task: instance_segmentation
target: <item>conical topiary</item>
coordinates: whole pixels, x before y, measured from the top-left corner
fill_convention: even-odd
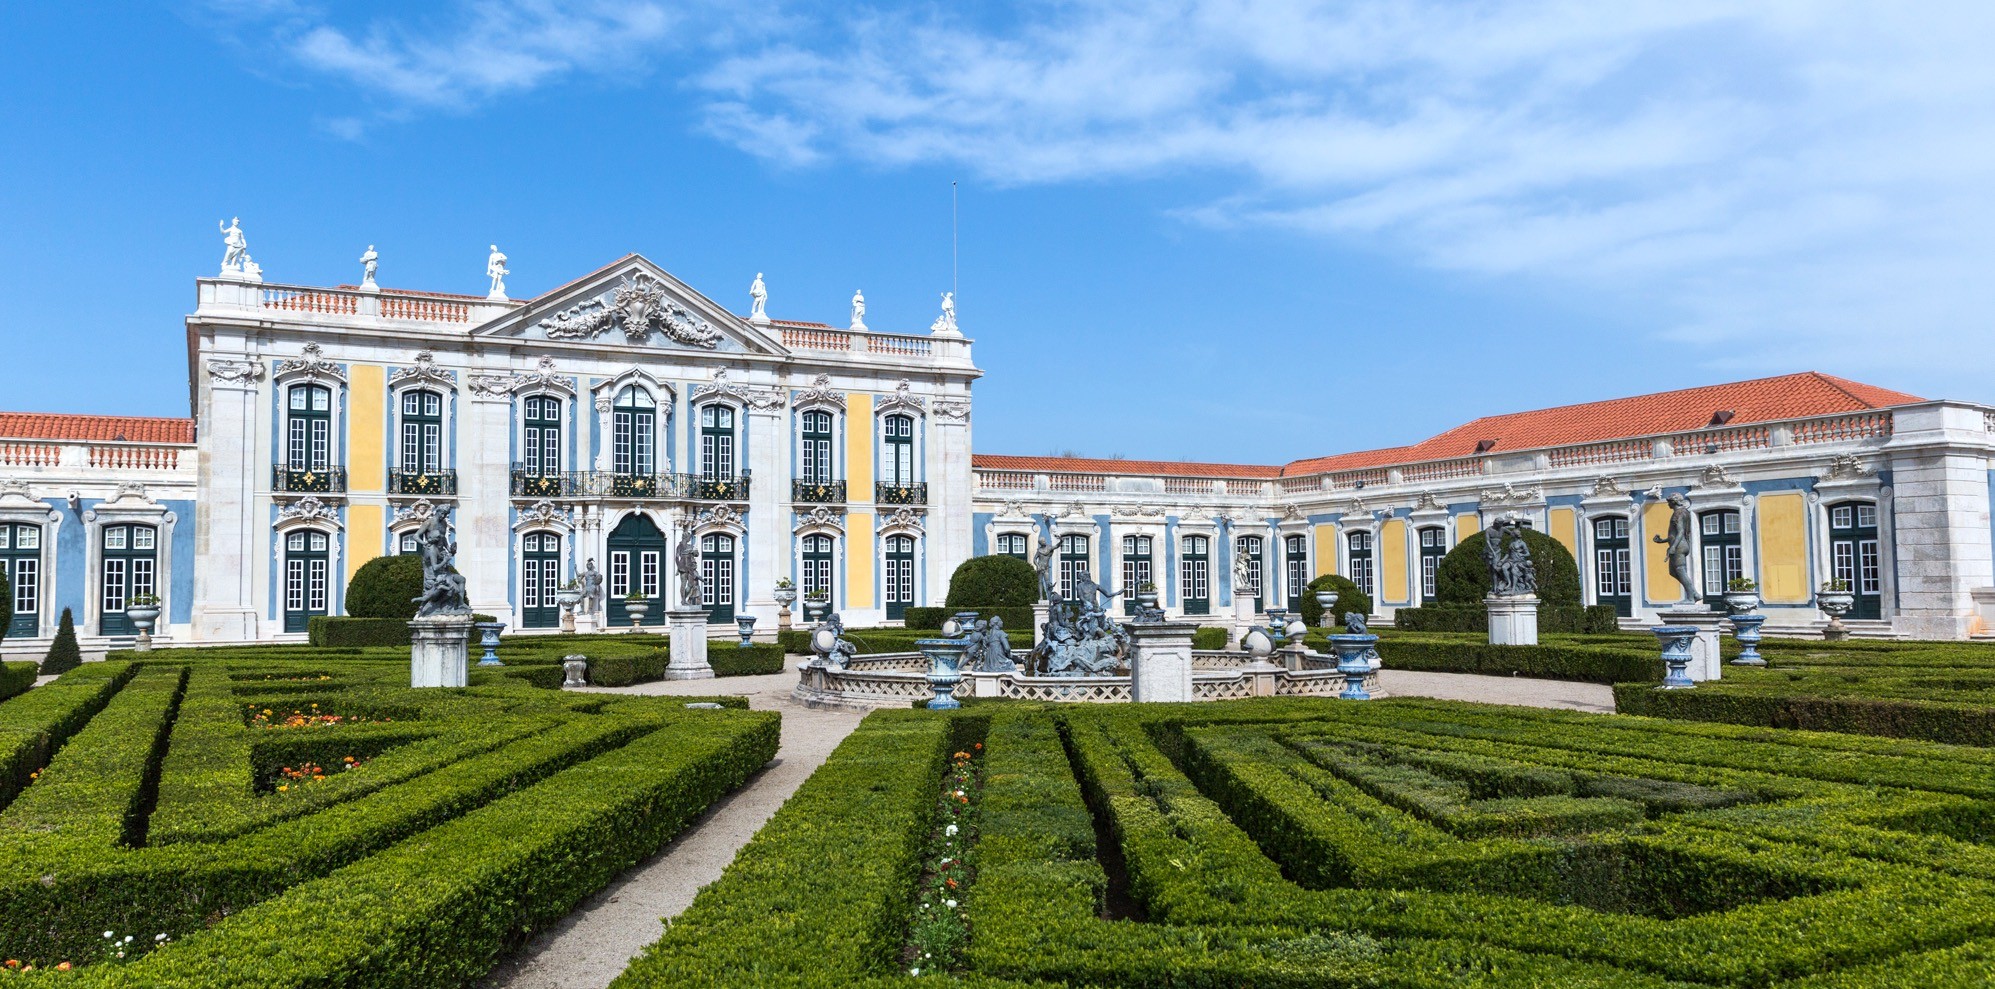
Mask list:
[[[81,665],[82,659],[76,637],[71,610],[66,607],[62,613],[58,631],[40,668],[40,675],[56,675],[76,668]]]

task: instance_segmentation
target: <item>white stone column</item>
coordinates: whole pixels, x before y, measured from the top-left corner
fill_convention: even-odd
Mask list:
[[[1538,614],[1539,598],[1532,594],[1518,595],[1502,595],[1490,594],[1485,597],[1488,626],[1488,642],[1493,645],[1538,645]]]
[[[1880,538],[1894,538],[1897,601],[1885,600],[1884,607],[1897,632],[1917,638],[1956,639],[1968,636],[1975,617],[1974,588],[1995,585],[1991,556],[1989,467],[1995,435],[1988,432],[1982,410],[1967,406],[1931,403],[1894,410],[1893,438],[1886,446],[1891,466],[1891,529]]]
[[[776,581],[789,573],[791,520],[788,507],[791,475],[788,459],[790,444],[785,426],[787,409],[753,404],[746,409],[748,465],[752,473],[746,538],[748,562],[745,585],[741,590],[741,606],[756,617],[758,628],[768,630],[777,627],[780,606],[773,597]]]
[[[946,598],[949,581],[957,567],[971,556],[973,543],[972,531],[974,478],[971,463],[970,401],[967,396],[937,400],[928,419],[930,434],[926,456],[930,507],[927,528],[926,604],[940,607]]]
[[[271,466],[264,439],[257,396],[264,369],[260,360],[215,357],[206,361],[199,414],[203,437],[198,469],[195,519],[196,543],[192,635],[198,641],[240,641],[258,637],[258,574],[268,572],[259,558],[270,532],[260,508],[259,479]]]
[[[1168,622],[1152,624],[1135,623],[1127,626],[1131,634],[1130,648],[1131,684],[1132,700],[1140,702],[1187,702],[1193,700],[1193,670],[1192,637],[1197,625],[1187,622]]]
[[[469,401],[461,404],[460,438],[458,466],[459,506],[454,522],[459,545],[457,567],[466,577],[468,598],[475,612],[497,616],[510,615],[509,624],[517,628],[521,622],[510,602],[512,530],[510,522],[509,461],[512,397],[508,390],[473,388],[468,395]]]
[[[669,657],[665,677],[671,680],[712,678],[715,674],[707,659],[708,641],[707,637],[708,615],[706,608],[696,606],[688,608],[674,607],[666,611],[669,636]]]

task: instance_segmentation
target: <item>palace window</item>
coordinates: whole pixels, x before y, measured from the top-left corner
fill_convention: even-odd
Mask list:
[[[881,467],[881,482],[891,486],[904,487],[915,484],[914,454],[914,420],[907,415],[889,415],[883,419],[883,453]]]
[[[802,540],[801,575],[802,592],[806,600],[816,599],[821,594],[828,607],[832,601],[833,587],[834,541],[831,536],[822,534],[805,535]]]
[[[0,629],[4,634],[27,637],[37,635],[40,607],[42,531],[41,526],[25,523],[0,523],[0,576],[4,576],[12,597],[13,619],[6,629]]]
[[[1830,506],[1830,561],[1832,578],[1846,582],[1856,598],[1849,616],[1861,619],[1881,618],[1881,562],[1879,542],[1878,510],[1875,504],[1852,502]]]
[[[561,536],[551,532],[529,532],[522,539],[522,610],[523,626],[531,628],[550,628],[560,626],[560,607],[556,594],[560,587]]]
[[[1135,607],[1135,594],[1144,584],[1153,582],[1153,536],[1131,534],[1122,537],[1122,570],[1121,579],[1125,612],[1133,615]]]
[[[1090,573],[1089,538],[1083,535],[1070,534],[1059,536],[1058,578],[1058,590],[1063,599],[1072,600],[1075,577]]]
[[[1421,603],[1431,605],[1437,601],[1437,576],[1440,563],[1447,553],[1444,527],[1435,526],[1418,529],[1421,570]]]
[[[1287,609],[1292,613],[1299,614],[1308,579],[1307,539],[1301,535],[1284,536],[1284,560]]]
[[[996,554],[1010,556],[1023,560],[1029,559],[1028,538],[1025,534],[1017,533],[1001,533],[996,535]]]
[[[1730,580],[1743,576],[1741,513],[1728,509],[1704,512],[1699,517],[1703,570],[1703,592],[1708,601],[1721,604]]]
[[[438,393],[426,390],[410,390],[401,395],[401,471],[408,475],[426,475],[442,469],[442,399]]]
[[[812,484],[828,484],[833,478],[833,418],[830,412],[819,410],[804,411],[801,417],[801,479]]]
[[[548,396],[528,396],[523,403],[524,432],[522,445],[525,471],[529,476],[544,477],[560,473],[562,466],[561,443],[561,421],[562,403],[560,399]]]
[[[891,535],[885,541],[883,576],[886,618],[890,620],[904,620],[907,607],[914,603],[915,577],[915,540],[907,535]]]
[[[656,442],[656,403],[650,393],[633,384],[620,390],[615,397],[612,409],[612,465],[614,473],[622,475],[648,475],[653,473]]]
[[[1595,566],[1594,578],[1596,603],[1615,607],[1617,614],[1624,617],[1632,615],[1633,596],[1632,587],[1633,567],[1629,519],[1622,517],[1596,518],[1593,523]]]
[[[123,614],[133,597],[156,595],[157,530],[149,525],[120,524],[105,526],[101,533],[100,630],[104,635],[132,635],[137,630]]]
[[[301,530],[288,533],[285,537],[284,574],[284,631],[292,633],[306,632],[310,617],[328,614],[329,601],[329,534],[314,530]]]
[[[727,480],[733,477],[735,469],[734,409],[723,405],[709,405],[701,409],[701,458],[700,473],[704,480]]]
[[[1210,613],[1210,539],[1202,535],[1186,535],[1181,540],[1181,584],[1180,593],[1183,612],[1188,615]]]
[[[1369,531],[1355,531],[1348,534],[1347,539],[1349,562],[1349,580],[1368,596],[1373,596],[1374,557],[1373,552],[1373,537]]]
[[[323,471],[331,466],[331,390],[322,386],[301,384],[293,386],[288,391],[287,426],[287,466],[294,471]]]
[[[729,534],[710,534],[702,537],[700,567],[702,604],[707,608],[710,622],[727,622],[734,620],[735,572],[735,539]]]

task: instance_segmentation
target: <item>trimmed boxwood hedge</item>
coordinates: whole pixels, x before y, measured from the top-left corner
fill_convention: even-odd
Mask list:
[[[33,686],[38,677],[38,665],[32,662],[0,662],[0,701],[24,693]]]
[[[348,616],[357,618],[398,619],[405,622],[415,617],[418,599],[424,590],[421,558],[413,553],[377,557],[363,564],[354,574],[347,587],[344,605]],[[404,625],[404,640],[408,630]]]
[[[1488,633],[1488,610],[1482,605],[1455,605],[1451,604],[1399,609],[1394,613],[1393,628],[1412,631]],[[1538,608],[1538,629],[1541,634],[1612,634],[1619,630],[1618,614],[1612,605],[1576,606],[1541,603]]]
[[[909,629],[940,629],[947,618],[960,611],[976,611],[981,619],[1000,618],[1007,631],[1030,630],[1033,622],[1033,611],[1030,606],[1018,607],[978,606],[961,608],[935,607],[911,607],[906,610],[904,626]]]
[[[1442,559],[1436,572],[1436,598],[1442,604],[1479,605],[1492,588],[1484,553],[1487,532],[1483,531],[1465,538]],[[1520,530],[1536,571],[1538,597],[1546,604],[1578,607],[1582,604],[1578,567],[1571,553],[1554,538],[1527,528]]]
[[[310,645],[324,647],[351,646],[407,646],[412,642],[408,618],[379,618],[332,616],[314,616],[308,620],[307,638]]]
[[[960,564],[952,575],[944,606],[958,611],[974,607],[1021,607],[1029,609],[1039,598],[1038,576],[1029,562],[1007,555],[988,555],[969,559]]]
[[[1499,646],[1467,637],[1461,638],[1394,633],[1378,645],[1385,668],[1416,671],[1485,674],[1612,684],[1635,681],[1651,684],[1661,681],[1664,672],[1659,650],[1616,646],[1542,642],[1534,646]]]

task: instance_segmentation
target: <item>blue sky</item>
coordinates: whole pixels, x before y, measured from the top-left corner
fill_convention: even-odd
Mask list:
[[[360,251],[378,246],[384,286],[480,292],[487,243],[510,254],[515,297],[542,291],[636,250],[739,312],[754,273],[765,272],[776,317],[843,322],[852,289],[864,288],[874,329],[923,331],[950,279],[950,182],[961,183],[960,314],[988,376],[976,389],[978,450],[1265,462],[1413,441],[1478,415],[1812,368],[1931,396],[1991,401],[1989,326],[1995,311],[1995,6],[1982,3],[1698,2],[1181,2],[881,6],[525,1],[421,5],[222,0],[165,6],[11,4],[0,76],[0,285],[11,300],[0,409],[186,415],[184,316],[221,253],[215,221],[238,214],[268,279],[312,285],[357,281]]]

